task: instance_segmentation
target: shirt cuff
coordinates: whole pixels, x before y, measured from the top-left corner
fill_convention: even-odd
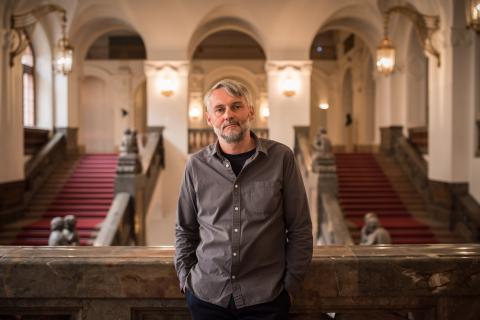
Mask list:
[[[285,288],[289,294],[290,294],[294,297],[292,298],[296,298],[301,289],[301,282],[300,282],[287,274],[285,278]]]

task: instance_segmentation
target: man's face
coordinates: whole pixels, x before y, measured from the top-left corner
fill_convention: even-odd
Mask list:
[[[208,124],[213,127],[214,131],[219,139],[221,138],[228,143],[238,143],[243,139],[250,128],[250,121],[253,120],[254,114],[254,110],[252,106],[248,106],[244,97],[234,97],[229,95],[224,89],[220,88],[213,91],[210,97],[210,107],[206,114]]]

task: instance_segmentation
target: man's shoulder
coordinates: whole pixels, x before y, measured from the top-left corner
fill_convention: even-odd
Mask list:
[[[212,157],[215,145],[216,144],[211,144],[201,149],[190,155],[187,161],[187,165],[191,165],[197,162],[204,162],[208,161],[208,159]]]
[[[280,142],[268,139],[259,138],[259,142],[263,145],[262,146],[269,156],[271,154],[275,156],[282,155],[293,155],[293,152],[291,148]]]

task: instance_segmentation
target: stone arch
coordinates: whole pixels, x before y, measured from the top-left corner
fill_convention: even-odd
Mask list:
[[[210,35],[220,31],[228,30],[232,30],[244,33],[248,35],[256,41],[266,54],[263,38],[259,30],[252,24],[241,18],[233,16],[223,16],[211,18],[208,15],[193,33],[190,39],[187,49],[187,56],[191,59],[198,45]]]

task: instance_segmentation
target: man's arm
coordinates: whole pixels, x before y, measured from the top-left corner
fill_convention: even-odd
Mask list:
[[[190,162],[188,161],[180,192],[178,204],[175,231],[175,267],[180,283],[180,288],[182,292],[184,292],[186,280],[188,274],[193,265],[197,264],[197,259],[195,251],[199,242],[199,227],[197,217],[196,196],[190,172],[191,170]]]
[[[286,246],[286,273],[284,283],[287,290],[294,298],[299,291],[308,267],[312,258],[313,247],[312,226],[307,198],[302,178],[299,170],[295,162],[294,154],[290,152],[284,160],[283,200],[288,242]]]

